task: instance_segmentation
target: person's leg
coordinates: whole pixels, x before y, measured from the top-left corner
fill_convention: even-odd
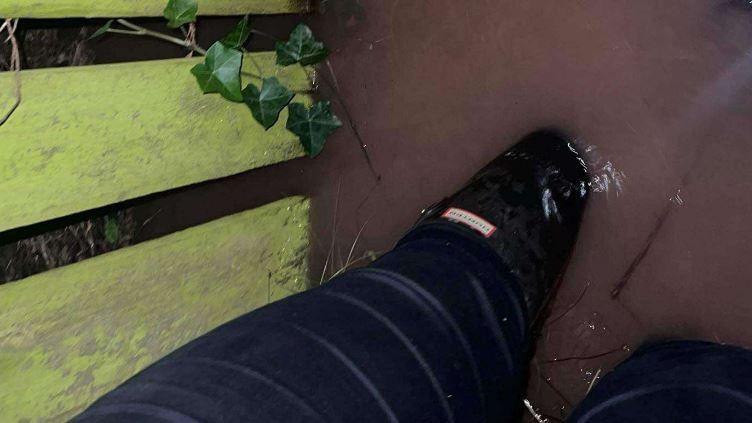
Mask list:
[[[573,423],[602,423],[638,422],[647,423],[682,422],[702,423],[709,422],[752,422],[752,352],[741,348],[697,341],[674,341],[647,345],[637,350],[634,355],[620,365],[600,382],[574,412],[569,421]]]
[[[174,353],[102,399],[78,420],[143,421],[148,417],[158,421],[187,416],[198,421],[316,422],[396,421],[415,422],[483,421],[492,416],[510,415],[515,407],[510,401],[518,398],[527,338],[526,321],[520,294],[492,250],[448,223],[421,227],[372,267],[351,272],[312,291],[279,302],[223,326]]]
[[[78,417],[77,421],[140,421],[377,422],[510,422],[520,408],[522,387],[528,355],[530,317],[535,315],[560,272],[574,243],[587,192],[584,166],[572,146],[551,134],[533,134],[483,170],[463,190],[426,213],[421,222],[406,235],[394,249],[367,268],[348,272],[323,286],[273,304],[232,321],[176,351],[106,395]]]

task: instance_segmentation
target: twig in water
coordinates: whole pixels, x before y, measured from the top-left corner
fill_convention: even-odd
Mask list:
[[[21,68],[20,53],[17,38],[16,40],[15,33],[19,25],[19,20],[6,19],[0,29],[1,33],[3,29],[8,32],[8,37],[5,42],[11,42],[11,51],[10,70],[15,73],[15,101],[8,112],[5,113],[0,119],[0,127],[7,122],[20,105],[22,100],[21,87],[21,76],[20,72]]]
[[[542,412],[539,412],[539,413],[544,419],[552,421],[559,423],[564,423],[564,420],[561,419]]]
[[[577,299],[562,313],[556,317],[548,321],[545,325],[546,327],[551,325],[562,318],[566,316],[570,311],[574,309],[577,304],[583,299],[590,285],[590,282],[588,282]]]
[[[332,80],[334,87],[337,92],[339,92],[340,88],[337,79],[330,61],[326,59],[326,62],[327,68],[332,78]]]
[[[376,180],[368,191],[367,195],[362,199],[356,208],[356,212],[360,212],[361,209],[367,202],[371,197],[376,189],[380,186],[380,182]]]
[[[568,399],[563,394],[559,389],[554,386],[550,379],[550,378],[544,376],[543,379],[544,381],[555,394],[566,403],[567,406],[571,408],[572,406],[572,402]]]
[[[592,389],[602,370],[600,367],[589,384],[588,388],[586,392],[586,395],[589,394]]]
[[[364,223],[357,234],[348,254],[348,256],[343,266],[336,272],[332,275],[332,279],[347,270],[352,264],[351,259],[352,261],[352,256],[359,240],[365,228],[370,220],[370,216]]]
[[[335,203],[335,208],[334,212],[333,221],[332,237],[329,251],[322,272],[319,285],[323,284],[326,275],[326,271],[328,267],[330,260],[333,260],[334,249],[335,245],[336,237],[336,233],[337,217],[339,206],[340,195],[342,182],[342,178],[340,177],[338,185]]]
[[[532,405],[528,399],[524,399],[523,402],[525,406],[528,411],[532,416],[536,422],[541,423],[547,423],[548,419],[544,418],[542,415],[535,411],[534,407]]]
[[[613,354],[620,351],[626,351],[628,347],[625,345],[602,353],[588,356],[575,356],[563,358],[556,358],[544,361],[544,363],[558,363],[575,360],[588,360],[598,358],[609,355]]]
[[[336,82],[336,77],[328,60],[327,61],[328,69],[334,79],[334,82],[330,82],[326,77],[322,75],[321,79],[327,84],[334,94],[334,98],[340,105],[345,114],[345,118],[357,141],[367,163],[369,169],[377,182],[381,182],[381,175],[376,172],[367,149],[367,147],[352,117],[346,104],[340,94]]]
[[[612,291],[611,294],[612,299],[616,299],[627,284],[642,261],[647,255],[651,248],[656,238],[672,209],[670,205],[664,208],[660,216],[653,229],[646,240],[642,248],[635,257],[621,278]]]
[[[526,408],[530,413],[535,421],[539,423],[546,423],[550,421],[559,422],[563,423],[565,421],[560,419],[544,413],[539,411],[537,413],[534,408],[528,399],[524,399],[523,402]]]

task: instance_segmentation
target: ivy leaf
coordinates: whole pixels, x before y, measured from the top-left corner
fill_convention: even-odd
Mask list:
[[[94,32],[87,40],[91,40],[99,37],[105,34],[111,27],[114,20],[109,20],[101,27]]]
[[[118,224],[116,219],[113,219],[108,216],[105,216],[105,238],[108,243],[112,245],[116,245],[120,237],[119,233],[119,229]]]
[[[228,47],[235,48],[239,48],[243,46],[247,41],[251,33],[251,27],[248,14],[236,25],[233,31],[228,34],[223,38],[221,42]]]
[[[164,16],[168,21],[167,27],[172,28],[177,28],[188,23],[195,22],[198,11],[198,5],[197,0],[169,0],[164,12]]]
[[[288,66],[297,63],[305,66],[315,64],[325,59],[329,53],[323,43],[315,40],[312,32],[309,27],[303,24],[299,24],[292,32],[288,41],[284,42],[278,41],[276,44],[277,64],[283,66]]]
[[[302,103],[291,103],[289,106],[289,115],[286,127],[293,133],[298,136],[307,154],[311,157],[317,156],[323,149],[327,137],[336,131],[342,124],[340,120],[330,112],[330,102],[326,101],[322,101],[314,104],[309,110]]]
[[[280,83],[276,77],[264,78],[260,92],[256,85],[250,84],[243,90],[243,97],[245,102],[250,109],[256,121],[263,125],[265,129],[269,129],[276,123],[283,108],[288,105],[294,96],[294,94]]]
[[[241,92],[241,85],[240,72],[242,64],[242,53],[235,49],[230,48],[219,42],[215,42],[207,52],[204,63],[198,64],[191,69],[191,73],[196,77],[200,86],[204,93],[213,93],[218,92],[225,98],[232,101],[243,102],[243,96]]]

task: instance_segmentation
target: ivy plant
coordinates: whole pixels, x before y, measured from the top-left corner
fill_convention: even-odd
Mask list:
[[[331,104],[327,101],[317,102],[308,107],[298,102],[292,102],[296,94],[274,76],[254,75],[260,82],[260,87],[250,82],[243,89],[242,76],[243,61],[252,57],[246,56],[244,47],[253,33],[264,34],[253,30],[249,16],[242,18],[231,32],[205,50],[196,44],[191,37],[199,10],[197,0],[169,0],[164,10],[167,27],[181,30],[186,38],[182,39],[141,27],[124,19],[110,20],[90,37],[95,38],[107,33],[113,33],[154,37],[180,45],[204,56],[204,61],[194,66],[191,71],[204,94],[217,93],[228,101],[245,103],[250,111],[250,116],[267,130],[276,124],[282,111],[288,109],[287,129],[298,137],[306,153],[311,157],[317,156],[323,149],[327,138],[343,125],[331,111]],[[329,52],[324,44],[316,39],[310,28],[304,24],[298,24],[291,33],[288,40],[275,42],[276,64],[281,67],[294,66],[310,66],[318,64],[327,58]],[[128,29],[113,28],[115,22]],[[257,65],[259,73],[264,73]]]
[[[292,92],[280,83],[276,77],[264,78],[260,91],[254,84],[249,84],[242,92],[243,99],[250,109],[255,119],[267,129],[271,128],[277,121],[280,113],[290,102],[294,96]]]
[[[278,41],[275,46],[277,55],[277,65],[287,66],[299,63],[304,66],[312,65],[320,62],[327,57],[328,51],[322,42],[316,41],[311,30],[306,25],[300,24],[292,32],[287,42]]]
[[[286,128],[298,136],[302,143],[304,148],[309,156],[314,157],[322,151],[327,137],[331,134],[343,124],[330,112],[330,104],[327,100],[312,105],[310,109],[304,105],[299,103],[293,103],[289,105],[290,118],[288,120]]]
[[[231,101],[239,102],[243,100],[241,92],[241,81],[240,68],[242,65],[243,55],[239,50],[228,47],[221,42],[217,42],[210,47],[206,54],[204,62],[196,65],[191,69],[191,73],[196,77],[199,85],[204,93],[219,93],[225,98]]]
[[[245,16],[230,33],[225,36],[221,41],[226,47],[238,49],[242,48],[248,40],[252,32],[249,19],[249,16]]]
[[[197,0],[169,0],[167,5],[163,13],[165,18],[168,20],[167,26],[170,28],[178,28],[189,23],[195,22],[198,11],[198,5]]]

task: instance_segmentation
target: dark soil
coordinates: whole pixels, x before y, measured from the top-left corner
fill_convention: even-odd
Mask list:
[[[8,282],[24,278],[31,275],[73,263],[101,254],[131,245],[138,230],[137,223],[133,220],[133,209],[124,209],[103,217],[94,218],[40,234],[15,241],[7,241],[0,248],[0,263],[4,266],[0,270],[0,282]],[[105,233],[108,221],[117,228],[117,236],[108,238]],[[8,235],[4,233],[3,238],[7,239]]]

